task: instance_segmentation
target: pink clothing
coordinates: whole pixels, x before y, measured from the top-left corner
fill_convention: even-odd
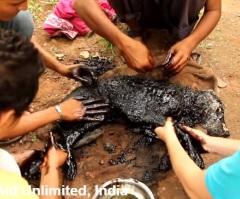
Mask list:
[[[57,4],[52,13],[48,16],[43,25],[43,29],[47,31],[51,36],[59,36],[63,34],[67,36],[69,39],[73,39],[78,35],[84,36],[85,35],[90,31],[90,29],[85,23],[77,14],[73,8],[73,0],[60,0]],[[108,3],[107,0],[99,0],[99,4],[110,20],[114,20],[116,18],[116,14],[115,12]]]

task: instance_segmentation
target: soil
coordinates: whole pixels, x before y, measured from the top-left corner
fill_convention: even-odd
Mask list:
[[[231,133],[231,138],[240,139],[240,110],[239,106],[240,86],[238,85],[240,74],[240,53],[238,48],[240,41],[239,34],[240,36],[240,10],[240,2],[233,0],[222,0],[222,16],[220,22],[212,33],[197,47],[197,51],[202,55],[202,66],[211,68],[219,79],[219,95],[225,106],[225,117],[226,123]],[[35,35],[37,40],[41,46],[55,56],[60,53],[64,55],[62,62],[66,64],[73,64],[73,59],[79,58],[81,51],[88,51],[92,55],[97,55],[114,58],[120,66],[124,65],[122,59],[117,55],[113,57],[111,51],[106,49],[104,51],[103,43],[98,42],[101,37],[95,34],[88,38],[84,37],[78,37],[72,41],[64,37],[54,38],[50,38],[42,28],[42,24],[48,14],[50,14],[53,6],[39,0],[34,1],[40,4],[44,11],[35,11],[40,18],[37,18],[36,23]],[[67,78],[47,69],[40,80],[40,88],[36,98],[33,104],[36,111],[44,109],[57,103],[68,93],[80,84]],[[181,199],[188,198],[181,184],[172,170],[155,185],[155,197],[163,199]],[[47,133],[51,128],[51,124],[32,132],[16,143],[5,147],[7,149],[12,152],[16,152],[26,149],[39,149],[43,148],[45,139]],[[208,166],[222,158],[212,154],[205,154],[204,159]]]

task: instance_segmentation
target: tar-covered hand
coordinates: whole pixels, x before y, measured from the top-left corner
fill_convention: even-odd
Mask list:
[[[173,125],[173,121],[171,117],[168,117],[166,122],[165,125],[166,126],[154,128],[156,129],[154,130],[158,137],[165,142],[166,142],[168,138],[172,136],[176,136],[175,130]]]
[[[126,41],[124,48],[120,49],[121,52],[128,66],[129,67],[138,72],[145,72],[150,69],[153,69],[155,66],[151,53],[147,47],[139,41],[129,38],[129,41]]]
[[[80,64],[76,65],[72,65],[71,67],[68,67],[68,74],[67,76],[73,79],[80,81],[82,83],[91,84],[97,80],[97,78],[92,70],[90,70],[86,67],[82,65],[78,65]]]
[[[67,100],[58,105],[59,106],[62,112],[62,119],[68,121],[78,120],[93,121],[101,121],[105,118],[97,118],[93,117],[96,115],[105,114],[110,111],[109,110],[109,104],[103,102],[102,100],[98,99],[89,99],[82,97],[76,97]]]
[[[178,73],[182,70],[183,70],[186,65],[186,64],[189,59],[192,52],[194,48],[194,46],[192,46],[187,39],[185,39],[180,41],[173,45],[169,51],[173,56],[173,57],[170,64],[165,68],[165,72],[170,75],[174,75]]]
[[[205,133],[199,130],[195,129],[185,126],[180,126],[181,129],[185,131],[192,137],[200,142],[204,150],[209,151],[207,145],[208,140],[212,138]]]

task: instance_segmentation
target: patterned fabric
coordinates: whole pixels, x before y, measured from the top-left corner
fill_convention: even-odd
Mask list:
[[[73,8],[73,0],[60,0],[59,2],[54,9],[52,13],[48,16],[43,25],[43,29],[48,32],[49,35],[54,36],[59,36],[63,34],[67,36],[70,39],[74,39],[77,35],[81,35],[83,36],[87,34],[90,30],[90,29],[86,24],[78,15]],[[102,9],[106,14],[110,20],[114,20],[116,17],[115,11],[113,10],[106,0],[100,0],[98,3]]]

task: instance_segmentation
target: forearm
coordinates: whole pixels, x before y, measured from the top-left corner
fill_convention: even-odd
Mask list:
[[[59,176],[59,169],[57,168],[47,167],[49,168],[43,167],[45,168],[41,168],[41,175],[40,188],[47,188],[49,191],[51,187],[52,189],[52,194],[50,193],[46,194],[46,192],[40,195],[40,199],[61,199],[61,190]],[[55,195],[53,194],[56,193]]]
[[[78,14],[88,25],[92,30],[101,36],[105,38],[115,45],[115,46],[121,50],[122,46],[125,42],[125,40],[126,40],[130,39],[123,33],[109,20],[105,14],[94,0],[89,0],[86,4],[86,1],[82,0],[75,0],[73,6],[75,10]]]
[[[204,180],[205,171],[201,170],[193,161],[188,155],[183,148],[179,142],[176,136],[172,136],[172,137],[168,139],[166,143],[168,151],[175,174],[176,174],[182,183],[187,194],[192,198],[201,198],[206,199],[211,197],[207,190]],[[193,184],[193,180],[194,178],[194,182]]]
[[[205,144],[206,146],[207,151],[210,153],[215,153],[222,156],[228,156],[232,155],[239,149],[240,145],[240,140],[229,139],[217,137],[209,137],[206,141],[207,143]]]
[[[33,36],[31,40],[35,47],[38,49],[42,56],[46,66],[47,67],[59,73],[64,75],[64,74],[66,70],[65,65],[61,63],[56,59],[51,56],[50,53],[49,53],[45,50],[37,43],[35,38]]]
[[[60,117],[58,113],[53,106],[48,109],[30,114],[28,114],[22,115],[19,121],[9,132],[5,132],[2,134],[1,135],[0,139],[5,139],[22,135],[29,133],[29,132],[48,124],[56,120],[60,119]]]
[[[193,31],[186,39],[192,47],[193,49],[204,39],[209,35],[216,26],[221,16],[221,2],[220,0],[213,0],[208,2],[211,2],[206,4],[213,4],[216,2],[214,1],[218,2],[214,5],[213,6],[216,8],[212,9],[207,7],[212,7],[212,5],[207,5],[206,6],[205,11],[202,17],[196,27]]]

